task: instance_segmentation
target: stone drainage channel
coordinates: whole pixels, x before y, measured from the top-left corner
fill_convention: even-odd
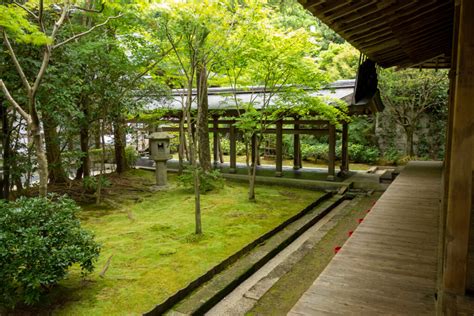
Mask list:
[[[274,284],[313,249],[332,228],[336,226],[340,219],[345,215],[345,210],[355,195],[351,194],[340,195],[332,193],[327,193],[298,214],[219,264],[159,305],[144,315],[245,315]]]

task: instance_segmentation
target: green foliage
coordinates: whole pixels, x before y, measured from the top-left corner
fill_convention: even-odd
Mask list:
[[[19,7],[12,4],[10,5],[0,4],[0,29],[4,29],[15,41],[26,44],[40,45],[51,44],[51,39],[39,30],[38,26],[31,23],[27,18],[27,12]]]
[[[106,177],[102,176],[91,177],[93,176],[89,177],[85,177],[83,180],[83,188],[87,191],[85,192],[94,193],[98,190],[99,184],[101,185],[101,188],[105,188],[111,186],[111,183]]]
[[[376,147],[372,146],[365,146],[361,144],[349,144],[348,149],[349,154],[349,158],[352,162],[359,163],[365,163],[372,164],[377,163],[380,155],[379,151]],[[311,144],[307,142],[302,142],[301,145],[302,160],[320,160],[327,161],[329,156],[328,153],[329,149],[327,143],[319,143]],[[336,157],[341,157],[341,150],[340,146],[336,146]]]
[[[377,162],[379,158],[380,154],[378,148],[374,147],[365,146],[360,144],[349,144],[348,148],[349,156],[350,160],[354,162],[361,163],[367,163],[372,164]]]
[[[438,158],[437,154],[444,145],[445,125],[447,114],[447,103],[448,77],[446,71],[406,69],[401,71],[387,70],[380,71],[380,85],[381,93],[386,109],[380,116],[380,122],[386,126],[391,124],[397,126],[400,132],[404,132],[407,145],[404,153],[409,156],[420,156],[428,155],[434,158]],[[396,131],[384,131],[395,140],[400,137],[400,133]],[[416,150],[419,144],[411,143],[411,139],[421,141],[425,140],[420,149]]]
[[[359,52],[353,47],[348,43],[339,44],[335,43],[330,43],[327,50],[322,51],[320,54],[320,66],[322,70],[326,71],[329,75],[332,81],[343,79],[348,79],[355,78],[357,71],[358,62],[359,58]]]
[[[41,296],[66,276],[69,267],[77,263],[84,274],[92,271],[100,251],[100,246],[95,242],[91,233],[81,228],[79,220],[75,216],[79,209],[73,201],[66,197],[49,196],[48,198],[22,198],[12,203],[0,202],[0,280],[0,306],[7,307],[13,307],[19,303],[34,304],[40,300]]]
[[[139,158],[139,155],[134,146],[127,146],[125,149],[125,156],[128,168],[129,167],[134,167],[136,162]]]
[[[200,190],[201,193],[206,193],[221,188],[223,185],[225,180],[219,170],[213,170],[206,172],[199,168]],[[183,187],[188,190],[194,189],[194,172],[192,166],[187,166],[183,171],[183,173],[177,177],[178,185]]]
[[[307,160],[311,159],[318,160],[328,160],[328,145],[326,144],[313,144],[313,145],[305,143],[301,143],[301,147],[302,159]]]
[[[220,140],[221,144],[221,148],[224,154],[229,155],[230,155],[230,140],[227,138],[221,138]],[[241,142],[237,141],[236,142],[236,155],[245,155],[246,153],[246,151],[245,144]]]

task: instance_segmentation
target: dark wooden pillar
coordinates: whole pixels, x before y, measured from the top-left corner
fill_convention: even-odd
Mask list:
[[[219,148],[219,141],[218,126],[219,126],[218,122],[218,118],[217,116],[213,116],[213,162],[214,166],[217,166],[219,161],[219,152],[218,154]]]
[[[474,136],[473,126],[474,122],[474,111],[472,111],[474,103],[474,38],[471,33],[474,28],[474,2],[470,0],[458,0],[459,18],[457,42],[457,62],[455,66],[454,87],[454,96],[452,106],[449,112],[451,116],[449,120],[452,124],[450,131],[449,151],[445,170],[448,175],[446,195],[446,210],[445,255],[443,278],[444,302],[445,300],[444,312],[448,315],[456,313],[457,305],[456,296],[464,296],[466,288],[466,279],[468,268],[468,257],[470,226],[470,216],[472,205],[472,184]]]
[[[293,169],[296,170],[302,168],[301,153],[301,151],[300,134],[295,133],[293,142],[294,146],[293,151]],[[299,124],[294,124],[294,130],[298,130],[299,128]]]
[[[283,123],[281,119],[276,122],[276,171],[275,175],[280,178],[283,174],[282,172],[283,156],[283,140],[282,127]]]
[[[234,126],[235,122],[232,122],[230,126],[229,136],[230,140],[230,167],[229,172],[231,173],[235,173],[236,171],[236,127]]]
[[[341,151],[341,169],[342,173],[345,173],[349,171],[349,163],[348,142],[348,123],[344,122],[342,125],[342,130]]]
[[[335,178],[335,157],[336,137],[336,130],[334,125],[330,124],[329,127],[329,140],[328,161],[328,175],[327,179],[331,181],[336,179]]]

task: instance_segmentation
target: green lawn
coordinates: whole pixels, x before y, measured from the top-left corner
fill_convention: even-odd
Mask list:
[[[198,238],[194,234],[194,200],[192,194],[175,186],[175,177],[171,175],[171,188],[166,192],[150,193],[126,190],[125,185],[116,190],[110,189],[114,199],[124,205],[115,209],[95,207],[85,207],[81,213],[82,225],[95,232],[96,238],[103,246],[101,255],[95,272],[82,281],[79,271],[74,269],[69,276],[51,296],[56,303],[53,313],[63,315],[137,315],[147,311],[227,257],[240,249],[245,245],[301,210],[320,196],[321,192],[274,186],[257,186],[257,203],[247,202],[247,189],[245,184],[229,182],[219,190],[202,196],[203,220],[203,236]],[[135,189],[141,185],[142,189],[152,182],[153,173],[145,171],[132,171],[126,178]],[[113,256],[104,278],[100,278],[99,274],[110,256]]]

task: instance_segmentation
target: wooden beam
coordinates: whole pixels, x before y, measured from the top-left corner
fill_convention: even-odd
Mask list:
[[[328,158],[328,175],[327,179],[331,181],[336,179],[335,178],[335,157],[336,137],[336,130],[334,125],[330,125],[329,132],[329,142],[328,147],[329,145]]]
[[[282,126],[282,122],[280,119],[276,124],[276,170],[275,175],[280,178],[283,174],[282,170],[283,158],[283,139]]]
[[[218,153],[219,147],[219,136],[218,131],[219,125],[218,118],[219,117],[215,116],[213,118],[213,154],[214,166],[217,166],[219,161],[219,157]]]
[[[301,151],[300,135],[295,133],[293,137],[293,170],[297,170],[302,168]],[[299,124],[294,123],[294,128],[295,130],[299,129]]]
[[[349,171],[349,164],[348,143],[348,123],[343,123],[342,127],[342,131],[341,152],[341,158],[342,162],[341,163],[341,170],[344,174],[345,173]]]
[[[449,175],[447,195],[445,267],[443,277],[444,292],[449,295],[464,295],[466,287],[467,263],[470,217],[472,202],[471,198],[472,186],[472,149],[474,145],[474,90],[474,38],[471,33],[474,28],[474,1],[468,0],[459,0],[460,9],[459,20],[459,33],[457,45],[457,63],[455,77],[455,85],[452,116],[452,128],[450,138],[449,164],[446,169]]]

